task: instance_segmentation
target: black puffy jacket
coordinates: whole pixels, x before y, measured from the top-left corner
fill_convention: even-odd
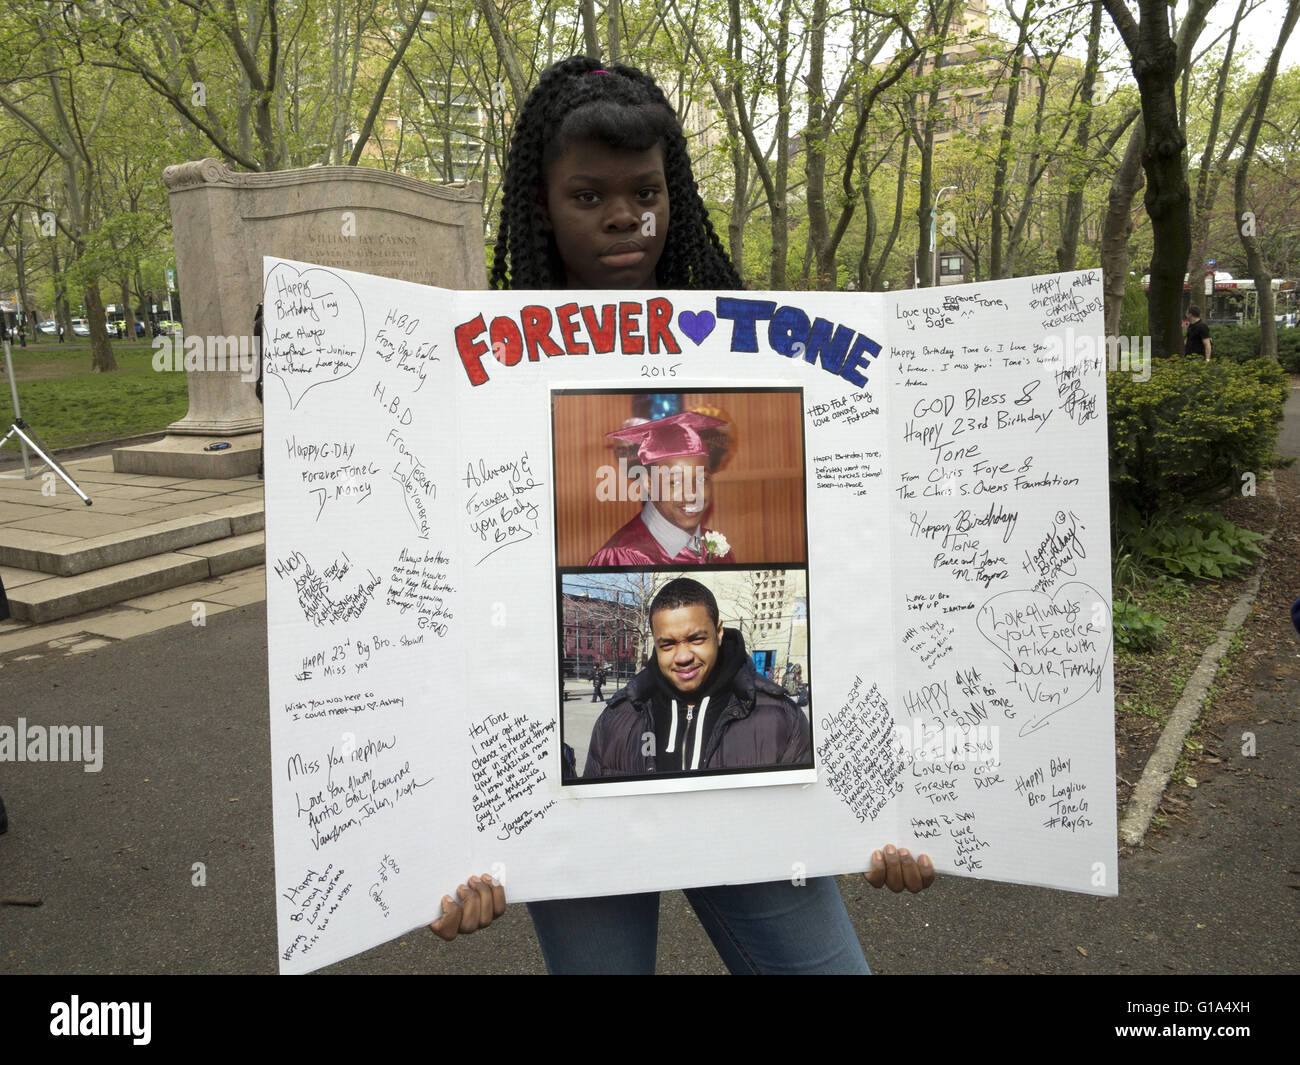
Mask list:
[[[810,720],[776,684],[759,675],[747,656],[731,684],[727,705],[709,737],[699,771],[773,766],[812,767]],[[649,774],[656,771],[654,754],[644,754],[646,733],[655,734],[651,703],[656,683],[649,666],[638,673],[628,685],[613,696],[595,723],[582,779]]]

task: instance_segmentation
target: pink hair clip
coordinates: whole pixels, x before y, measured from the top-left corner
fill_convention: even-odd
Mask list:
[[[595,69],[588,72],[591,74],[604,74],[608,75],[612,72],[602,69]]]

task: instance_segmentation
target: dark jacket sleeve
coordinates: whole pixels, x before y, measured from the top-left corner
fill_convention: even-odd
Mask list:
[[[609,711],[607,706],[598,717],[591,734],[587,756],[582,776],[583,779],[596,779],[608,775],[607,765],[609,761]]]
[[[806,765],[812,763],[811,738],[811,731],[809,718],[804,712],[787,699],[788,708],[793,715],[791,734],[786,746],[780,756],[780,764],[789,765]]]

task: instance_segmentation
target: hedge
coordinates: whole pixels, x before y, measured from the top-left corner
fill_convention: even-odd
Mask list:
[[[1240,362],[1257,359],[1259,355],[1261,331],[1259,325],[1211,325],[1212,358]],[[1300,327],[1278,327],[1278,357],[1283,369],[1291,373],[1300,373]]]
[[[1143,515],[1225,497],[1241,490],[1243,472],[1259,474],[1270,467],[1287,397],[1287,377],[1275,363],[1255,358],[1239,362],[1180,359],[1152,359],[1150,381],[1136,381],[1129,372],[1108,373],[1108,419],[1112,505],[1116,508],[1131,506]]]

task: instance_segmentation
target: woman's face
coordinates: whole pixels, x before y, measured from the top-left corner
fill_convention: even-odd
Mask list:
[[[580,141],[573,144],[548,168],[542,218],[553,235],[566,271],[566,287],[590,289],[656,288],[655,270],[664,248],[670,217],[663,153],[658,145],[642,151],[613,148],[600,142]]]

